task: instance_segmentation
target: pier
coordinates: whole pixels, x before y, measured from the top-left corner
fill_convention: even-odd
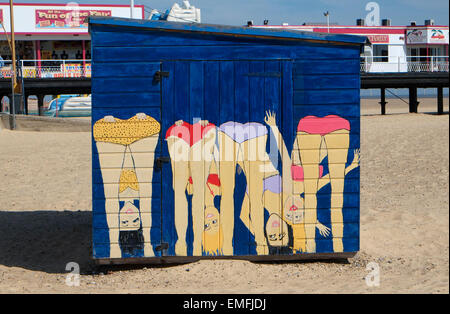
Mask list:
[[[360,66],[361,74],[361,89],[380,89],[380,114],[386,114],[386,89],[409,89],[409,112],[416,113],[419,105],[417,93],[417,88],[433,88],[437,90],[437,114],[443,114],[443,88],[449,88],[448,57],[444,60],[441,56],[438,68],[435,61],[433,67],[427,65],[431,64],[433,60],[426,60],[420,64],[416,63],[398,67],[398,72],[377,72],[372,68],[370,72],[366,62],[362,61]],[[24,73],[23,79],[19,78],[18,82],[23,83],[23,92],[25,96],[25,103],[16,106],[16,113],[28,114],[28,96],[36,95],[38,102],[39,115],[43,114],[44,97],[48,95],[71,94],[91,94],[91,72],[84,65],[91,62],[88,60],[78,60],[80,67],[68,71],[64,65],[55,65],[56,60],[52,60],[52,66],[19,66],[20,73]],[[11,96],[11,78],[4,70],[0,78],[0,99]],[[45,63],[41,59],[41,64]]]

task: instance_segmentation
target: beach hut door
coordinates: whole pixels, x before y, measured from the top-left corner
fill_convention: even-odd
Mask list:
[[[262,171],[281,174],[281,160],[273,133],[265,120],[268,113],[273,117],[289,149],[293,144],[292,107],[292,60],[222,60],[218,61],[165,61],[156,77],[161,82],[162,116],[161,121],[162,155],[165,159],[161,160],[162,174],[162,241],[167,249],[162,251],[162,255],[179,256],[225,255],[253,255],[267,252],[267,244],[263,235],[263,229],[268,217],[263,207],[252,204],[253,213],[247,213],[244,198],[248,190],[248,182],[265,178],[253,172],[254,165],[248,158],[249,154],[246,150],[251,142],[264,151],[257,161],[265,167]],[[226,151],[239,152],[227,163],[220,155]],[[257,211],[259,226],[250,226],[251,216],[256,220]],[[226,143],[233,146],[229,149],[224,148]]]

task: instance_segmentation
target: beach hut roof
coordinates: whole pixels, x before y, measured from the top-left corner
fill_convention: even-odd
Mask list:
[[[198,23],[186,23],[163,21],[144,20],[112,17],[89,17],[89,25],[104,25],[124,27],[144,29],[145,30],[162,31],[184,33],[191,33],[219,36],[243,38],[255,38],[272,40],[291,41],[302,41],[322,43],[347,44],[358,45],[370,44],[366,36],[362,36],[311,32],[291,30],[285,30],[273,29],[222,25]]]

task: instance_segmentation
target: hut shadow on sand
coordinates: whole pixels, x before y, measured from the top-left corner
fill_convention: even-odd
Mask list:
[[[52,273],[67,273],[66,265],[71,262],[79,263],[81,274],[87,274],[92,272],[94,265],[90,257],[92,248],[91,243],[91,211],[55,211],[43,210],[41,211],[18,212],[10,211],[0,211],[0,264],[9,267],[18,267],[31,270]]]

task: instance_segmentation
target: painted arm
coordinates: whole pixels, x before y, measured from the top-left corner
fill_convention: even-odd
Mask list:
[[[292,162],[290,157],[290,153],[288,151],[282,136],[276,124],[276,118],[274,112],[267,111],[266,116],[264,120],[266,124],[270,127],[273,133],[277,143],[277,146],[282,158],[282,168],[283,176],[282,178],[283,190],[289,191],[289,194],[292,193],[292,179],[291,168]]]
[[[323,237],[327,237],[330,233],[330,231],[331,229],[322,224],[318,221],[316,223],[316,227],[319,231],[319,232]]]
[[[360,158],[360,151],[361,150],[358,149],[354,150],[354,158],[352,162],[345,170],[345,175],[346,175],[351,171],[359,166]],[[319,179],[318,186],[318,190],[319,190],[323,187],[329,183],[330,183],[330,179],[329,174],[327,174]]]

